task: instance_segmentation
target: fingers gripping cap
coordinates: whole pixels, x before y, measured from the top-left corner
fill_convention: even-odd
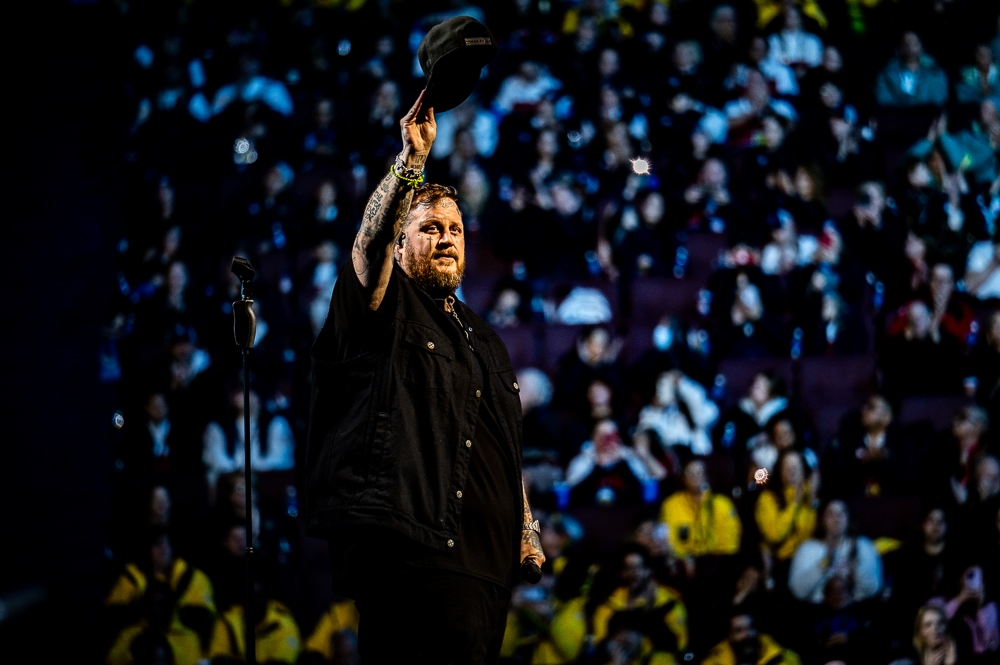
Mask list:
[[[418,60],[428,81],[424,104],[434,108],[435,113],[440,113],[458,106],[471,95],[480,77],[482,68],[494,59],[497,53],[496,40],[485,26],[469,16],[459,16],[445,21],[431,28],[418,47]]]

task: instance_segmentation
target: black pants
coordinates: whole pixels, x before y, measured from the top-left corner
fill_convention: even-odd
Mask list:
[[[394,570],[367,581],[356,602],[360,617],[358,638],[360,656],[364,665],[432,664],[437,665],[483,665],[497,663],[505,629],[510,593],[502,587],[480,579],[448,571],[407,567]]]

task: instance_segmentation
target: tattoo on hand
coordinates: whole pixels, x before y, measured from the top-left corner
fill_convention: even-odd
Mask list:
[[[530,530],[526,530],[522,532],[522,544],[527,545],[537,551],[541,551],[541,546],[539,536],[537,532]]]

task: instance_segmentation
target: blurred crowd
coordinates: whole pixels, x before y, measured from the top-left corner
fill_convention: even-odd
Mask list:
[[[224,663],[245,661],[244,614],[251,613],[260,663],[358,663],[354,603],[331,595],[324,542],[303,537],[299,497],[308,413],[310,347],[325,319],[368,195],[400,148],[399,119],[423,87],[415,49],[428,28],[448,16],[472,15],[490,27],[501,47],[471,99],[440,117],[427,180],[457,188],[468,237],[468,271],[460,295],[502,334],[517,368],[524,418],[525,486],[540,518],[547,561],[541,583],[514,589],[501,662],[534,664],[987,663],[1000,659],[1000,474],[996,423],[1000,423],[1000,8],[978,0],[516,0],[509,2],[354,0],[119,3],[128,72],[119,110],[127,125],[125,228],[118,245],[116,294],[100,354],[100,377],[118,396],[110,474],[115,508],[107,530],[107,595],[102,622],[107,663]],[[233,340],[234,255],[247,256],[259,275],[252,288],[259,325],[251,362],[250,442],[244,441],[241,355]],[[259,551],[255,603],[245,608],[243,577],[248,542]],[[255,479],[250,503],[242,475],[245,445],[250,445]]]

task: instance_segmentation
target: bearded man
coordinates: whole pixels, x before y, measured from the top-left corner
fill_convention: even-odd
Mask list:
[[[334,290],[329,316],[313,347],[313,391],[307,457],[307,528],[328,541],[336,592],[354,599],[360,615],[359,651],[364,663],[495,663],[499,655],[511,590],[525,561],[541,565],[545,559],[521,480],[521,418],[519,388],[506,348],[493,330],[454,296],[465,269],[465,234],[455,190],[435,184],[417,185],[437,131],[433,109],[423,107],[424,92],[400,122],[404,149],[370,198],[352,252],[352,269],[344,268]]]

